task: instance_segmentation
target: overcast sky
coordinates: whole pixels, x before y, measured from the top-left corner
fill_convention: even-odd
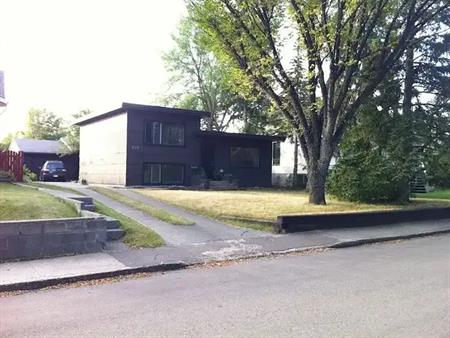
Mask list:
[[[66,117],[82,109],[90,109],[98,113],[116,108],[124,101],[138,103],[151,104],[155,96],[163,90],[167,77],[160,55],[172,46],[170,35],[176,32],[177,23],[185,12],[184,0],[0,0],[0,68],[5,74],[5,91],[8,106],[4,113],[0,107],[0,140],[10,131],[23,129],[26,114],[30,108],[45,108],[53,112]]]

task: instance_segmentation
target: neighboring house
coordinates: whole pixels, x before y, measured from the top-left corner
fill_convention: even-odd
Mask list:
[[[272,185],[280,187],[291,187],[293,184],[294,156],[295,144],[292,140],[288,139],[284,141],[273,141],[272,176]],[[298,176],[297,185],[300,187],[306,187],[307,178],[306,163],[301,150],[300,146],[298,146],[298,167],[297,172]],[[335,158],[332,158],[330,164],[330,170],[335,165]]]
[[[46,161],[53,160],[62,160],[67,171],[67,178],[70,180],[78,179],[79,161],[78,153],[64,155],[60,154],[63,145],[58,141],[52,140],[40,140],[23,138],[21,139],[13,139],[9,147],[9,150],[19,152],[19,151],[23,152],[24,158],[24,164],[28,169],[38,175],[39,175],[40,170]]]
[[[197,185],[206,180],[234,181],[240,187],[271,187],[272,163],[272,142],[285,138],[245,134],[200,131],[200,118],[207,116],[206,112],[163,107],[123,103],[122,107],[112,111],[98,115],[85,117],[76,123],[80,128],[80,179],[85,180],[89,183],[99,183],[121,185]]]
[[[292,140],[288,139],[284,141],[273,141],[272,174],[272,185],[280,187],[289,187],[293,185],[294,156],[295,144]],[[297,163],[298,185],[302,186],[306,186],[306,163],[304,159],[300,147],[298,150],[298,159]]]

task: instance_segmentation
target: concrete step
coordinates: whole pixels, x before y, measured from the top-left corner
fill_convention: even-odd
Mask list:
[[[107,229],[120,229],[120,223],[115,219],[107,217],[104,218],[107,220]]]
[[[207,183],[209,183],[209,188],[212,189],[220,189],[224,190],[231,189],[236,189],[238,188],[238,184],[236,182],[222,181],[217,181],[211,180]]]
[[[84,196],[72,196],[69,198],[88,204],[93,204],[93,199],[92,197]]]
[[[93,204],[84,204],[83,207],[84,210],[91,211],[95,211],[96,209],[95,205]]]
[[[118,240],[122,238],[125,234],[124,230],[120,229],[108,229],[107,232],[107,239],[110,241]]]

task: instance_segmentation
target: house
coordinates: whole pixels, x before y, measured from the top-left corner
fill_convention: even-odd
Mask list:
[[[273,141],[272,174],[272,182],[273,186],[282,187],[293,187],[293,174],[295,159],[295,144],[292,140],[288,139],[284,141]],[[299,146],[297,145],[298,149],[297,166],[297,174],[298,176],[297,185],[305,188],[307,179],[306,162]]]
[[[106,113],[85,117],[76,123],[80,128],[80,180],[85,180],[89,183],[96,183],[120,185],[178,185],[195,186],[206,180],[213,181],[230,181],[241,187],[271,187],[272,165],[272,141],[285,139],[278,137],[244,134],[204,131],[200,130],[200,119],[209,115],[207,112],[127,103],[123,103],[120,108]]]
[[[295,159],[295,142],[289,139],[286,140],[275,140],[272,145],[273,149],[272,154],[272,185],[279,187],[293,187],[293,174]],[[298,187],[305,188],[307,183],[307,170],[306,161],[303,155],[300,145],[297,145],[297,177],[298,175],[296,186]],[[330,162],[329,171],[333,168],[336,162],[336,158],[334,156]]]
[[[53,160],[59,160],[63,162],[67,171],[67,179],[73,180],[78,178],[79,164],[79,160],[78,153],[70,154],[61,154],[62,145],[59,141],[51,140],[42,140],[22,138],[20,139],[13,139],[9,147],[9,150],[17,152],[23,152],[24,160],[24,165],[31,171],[37,175],[39,175],[40,170],[46,161]]]

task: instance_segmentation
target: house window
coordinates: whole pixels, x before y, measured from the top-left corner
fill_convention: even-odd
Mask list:
[[[230,162],[232,167],[259,168],[259,148],[241,147],[230,147]]]
[[[184,184],[184,165],[180,164],[151,163],[144,163],[144,184],[155,185],[167,185]]]
[[[279,141],[276,141],[272,143],[272,165],[274,166],[278,166],[280,165],[281,149],[280,145],[281,145]]]
[[[146,143],[156,145],[180,146],[184,146],[184,125],[180,123],[169,123],[153,121],[154,122],[147,122],[145,130],[145,139]]]

